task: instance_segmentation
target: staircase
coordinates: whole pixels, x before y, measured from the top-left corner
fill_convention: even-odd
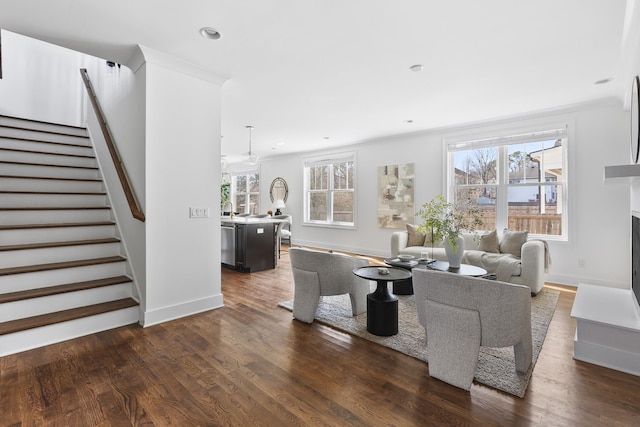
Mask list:
[[[138,302],[134,299],[135,291],[132,279],[127,274],[127,261],[116,227],[92,146],[85,129],[0,116],[0,356],[6,355],[137,322],[139,318]]]

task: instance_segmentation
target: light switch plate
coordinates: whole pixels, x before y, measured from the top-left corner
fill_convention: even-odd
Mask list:
[[[209,208],[207,207],[190,207],[189,210],[189,217],[192,218],[207,218],[210,216],[209,213]]]

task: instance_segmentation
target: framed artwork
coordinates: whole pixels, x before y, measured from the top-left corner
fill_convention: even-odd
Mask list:
[[[415,215],[414,196],[414,163],[405,163],[378,167],[378,210],[377,215],[379,228],[395,228],[404,229],[406,223],[413,224]]]

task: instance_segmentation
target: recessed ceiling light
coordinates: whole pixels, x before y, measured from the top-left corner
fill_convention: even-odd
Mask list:
[[[417,65],[412,65],[409,69],[414,72],[418,72],[423,70],[423,65],[419,64],[415,64]]]
[[[614,79],[612,78],[607,78],[599,80],[595,82],[594,83],[594,84],[599,85],[608,83],[612,81]]]
[[[221,38],[221,35],[218,31],[211,27],[204,27],[199,30],[202,37],[209,39],[211,39],[216,40]]]
[[[413,123],[413,120],[409,119],[410,120],[404,120],[404,123],[411,124],[409,123]]]
[[[329,136],[325,136],[324,138],[323,136],[323,139],[328,140],[331,138]]]

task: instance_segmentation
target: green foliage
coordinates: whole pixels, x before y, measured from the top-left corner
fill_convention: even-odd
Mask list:
[[[446,238],[455,252],[457,250],[457,240],[461,231],[474,232],[478,229],[483,226],[482,215],[482,211],[468,200],[464,203],[448,203],[442,195],[438,195],[429,202],[425,203],[415,215],[422,218],[422,222],[418,227],[418,231],[428,234],[433,233],[432,239],[436,242],[444,242]]]
[[[229,201],[231,184],[228,182],[223,182],[221,185],[221,210],[223,210],[226,203]]]

